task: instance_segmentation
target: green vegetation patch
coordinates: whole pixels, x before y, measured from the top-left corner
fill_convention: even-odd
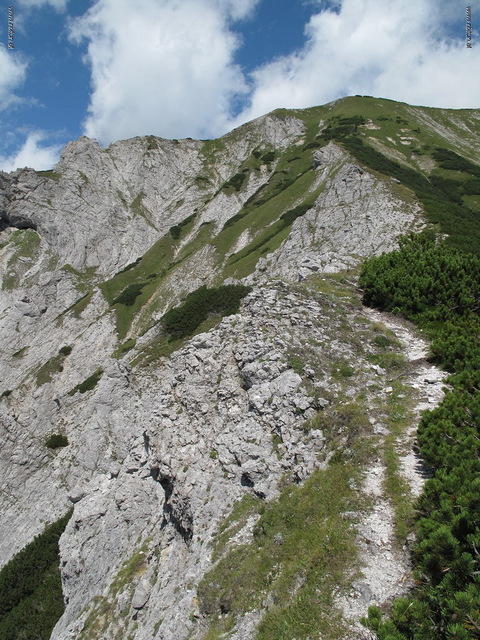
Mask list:
[[[224,553],[227,544],[245,525],[249,517],[258,513],[263,504],[261,499],[253,494],[248,493],[241,499],[235,503],[230,514],[223,522],[219,528],[214,539],[213,544],[212,560],[218,560],[220,556]],[[216,460],[217,455],[209,456]]]
[[[107,596],[93,596],[91,603],[91,607],[77,640],[96,640],[101,637],[105,637],[105,633],[109,627],[111,636],[130,640],[132,635],[126,633],[129,620],[125,618],[125,608],[119,615],[117,608],[118,602],[117,598],[119,593],[128,590],[129,602],[133,594],[133,586],[137,577],[145,572],[146,566],[146,551],[149,540],[147,539],[142,545],[120,568],[110,585]]]
[[[200,324],[205,321],[210,314],[217,314],[221,316],[231,315],[238,311],[241,299],[250,292],[251,288],[239,285],[225,285],[215,288],[201,287],[187,296],[183,304],[168,311],[162,318],[162,323],[165,330],[172,338],[183,338],[191,335]]]
[[[457,248],[473,253],[480,253],[480,226],[478,222],[478,214],[463,203],[462,196],[464,192],[464,181],[460,181],[455,185],[451,180],[443,179],[438,176],[430,180],[418,172],[384,156],[356,136],[339,138],[345,148],[361,162],[370,168],[395,178],[414,192],[423,205],[426,214],[430,222],[439,225],[442,231],[448,235],[447,243]],[[465,159],[472,172],[480,169]]]
[[[169,231],[172,238],[176,240],[179,239],[183,232],[194,220],[198,212],[194,212],[194,213],[186,218],[175,226],[171,227]]]
[[[168,271],[171,266],[173,255],[172,237],[168,233],[159,240],[140,258],[126,268],[119,272],[112,278],[100,285],[101,291],[109,304],[115,306],[118,336],[122,339],[127,333],[134,317],[157,288],[160,280]]]
[[[58,541],[71,515],[71,511],[56,522],[46,527],[44,531],[8,562],[0,571],[0,637],[4,640],[49,640],[53,627],[64,611],[64,605],[60,575]]]
[[[5,271],[5,276],[3,277],[2,288],[6,290],[11,290],[20,285],[22,277],[31,267],[33,262],[38,256],[40,248],[40,237],[36,231],[32,229],[19,229],[12,233],[8,244],[13,248],[13,252],[8,261]]]
[[[328,469],[316,472],[301,486],[288,486],[276,500],[264,505],[253,504],[239,505],[241,512],[258,509],[260,516],[254,530],[252,543],[231,548],[201,581],[198,592],[201,613],[211,619],[211,637],[231,629],[237,619],[247,612],[264,606],[267,598],[270,603],[259,625],[256,637],[260,640],[307,640],[340,638],[345,631],[340,614],[335,608],[333,593],[346,585],[346,574],[351,575],[356,563],[355,533],[351,523],[341,515],[346,511],[359,509],[358,493],[350,488],[355,471],[351,465],[334,463]],[[233,514],[219,534],[219,538],[239,520],[238,514]]]
[[[222,185],[221,189],[227,193],[232,193],[239,192],[244,183],[247,178],[247,172],[248,171],[244,170],[235,174],[228,180]]]
[[[26,347],[23,347],[14,353],[12,355],[13,358],[17,358],[18,359],[23,358],[26,354],[26,353],[29,348],[29,346],[24,346]]]
[[[117,359],[118,359],[122,358],[125,354],[134,348],[136,344],[136,339],[130,338],[123,343],[119,345],[115,351],[114,350],[113,357]]]
[[[326,127],[322,130],[321,135],[317,138],[328,141],[336,139],[336,140],[348,137],[356,134],[359,126],[364,125],[366,122],[365,118],[361,116],[356,115],[347,117],[335,116],[329,121]]]
[[[60,318],[71,312],[76,319],[80,318],[83,312],[87,307],[91,301],[93,296],[93,290],[85,294],[77,300],[57,317]]]
[[[92,288],[96,281],[96,267],[90,267],[86,268],[83,272],[79,271],[69,264],[66,264],[61,267],[63,271],[69,273],[75,277],[75,286],[78,291],[82,293],[87,294]]]
[[[419,500],[416,525],[417,539],[414,552],[417,587],[407,596],[394,602],[389,618],[383,619],[378,608],[370,608],[366,624],[376,632],[380,640],[433,640],[438,638],[477,639],[480,604],[480,592],[478,578],[480,574],[479,537],[480,509],[480,365],[480,258],[457,250],[435,240],[431,233],[406,238],[398,251],[367,260],[361,274],[360,283],[364,290],[364,303],[401,314],[418,324],[432,340],[432,358],[452,373],[449,379],[452,389],[437,408],[423,414],[418,431],[420,454],[433,471]]]
[[[48,178],[57,181],[61,178],[61,174],[60,173],[53,170],[38,170],[40,171],[36,171],[36,174],[42,177]]]
[[[82,394],[94,389],[99,381],[103,374],[103,369],[98,368],[93,374],[77,385],[67,393],[71,396],[78,392]]]
[[[38,386],[48,383],[56,373],[62,372],[64,367],[64,362],[67,356],[72,352],[72,348],[69,344],[59,349],[58,354],[49,359],[45,364],[41,366],[36,375],[36,382]]]
[[[144,206],[142,201],[145,195],[142,191],[134,199],[130,205],[130,208],[134,216],[140,216],[146,221],[148,225],[156,229],[152,216],[149,210]]]
[[[63,434],[52,434],[45,440],[45,446],[50,449],[54,450],[60,448],[68,446],[69,442],[67,437]]]

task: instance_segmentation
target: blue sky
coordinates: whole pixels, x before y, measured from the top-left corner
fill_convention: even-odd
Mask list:
[[[0,1],[0,168],[7,170],[26,165],[44,169],[56,162],[61,146],[84,133],[106,144],[118,139],[151,133],[166,137],[213,137],[277,107],[307,107],[353,93],[377,95],[419,104],[460,108],[480,106],[480,83],[476,82],[480,60],[477,31],[480,24],[480,0],[472,0],[473,48],[465,47],[465,4],[443,0],[344,0],[330,2],[319,0],[35,0]],[[14,6],[15,50],[7,49],[8,6]]]

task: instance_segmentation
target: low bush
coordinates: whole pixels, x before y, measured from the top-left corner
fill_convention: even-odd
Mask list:
[[[67,356],[72,352],[72,347],[71,345],[67,345],[62,347],[61,347],[59,351],[59,354],[66,357]]]
[[[93,389],[97,384],[103,374],[103,369],[99,368],[93,374],[77,385],[70,391],[69,391],[68,395],[73,395],[77,392],[82,394]]]
[[[169,232],[173,239],[177,239],[180,237],[183,230],[189,223],[193,221],[197,214],[195,211],[194,213],[186,218],[182,221],[176,225],[170,228]]]
[[[280,216],[280,220],[282,220],[285,226],[292,224],[297,218],[303,216],[308,210],[312,208],[312,203],[305,203],[287,211]]]
[[[54,626],[64,611],[64,605],[59,567],[58,541],[71,515],[71,511],[56,522],[46,527],[44,531],[6,564],[0,571],[0,637],[4,640],[48,640]]]
[[[168,311],[162,318],[162,323],[165,330],[172,338],[181,338],[192,335],[198,326],[207,319],[210,314],[219,314],[223,316],[234,314],[238,311],[241,299],[250,291],[249,287],[238,285],[225,285],[215,288],[201,287],[187,296],[183,304]]]
[[[366,119],[360,116],[342,117],[337,116],[331,119],[321,133],[318,139],[328,140],[339,139],[356,134],[358,127],[366,123]]]
[[[134,283],[130,284],[113,300],[112,305],[118,304],[122,304],[126,306],[133,306],[138,296],[141,295],[143,288],[146,284],[144,281],[139,283]]]
[[[54,450],[60,448],[66,447],[69,444],[68,439],[65,435],[61,434],[51,434],[44,443],[46,447]]]
[[[467,159],[450,150],[442,148],[436,148],[432,153],[432,157],[437,161],[440,167],[450,170],[455,170],[468,173],[477,177],[480,177],[480,167]]]
[[[365,624],[375,631],[380,640],[473,640],[479,637],[480,592],[478,578],[480,574],[480,348],[478,338],[480,334],[480,257],[461,252],[436,241],[431,233],[406,238],[398,251],[367,260],[362,269],[360,283],[364,290],[364,303],[401,314],[423,328],[432,340],[432,358],[454,374],[448,379],[453,389],[447,393],[441,405],[432,411],[424,413],[418,429],[418,439],[421,455],[433,470],[433,476],[426,483],[418,504],[417,540],[414,552],[417,586],[408,596],[395,601],[389,618],[383,618],[378,608],[370,608]]]
[[[247,177],[246,170],[235,174],[228,180],[223,184],[222,189],[228,191],[233,191],[238,192],[241,188]]]
[[[463,181],[458,181],[456,187],[453,182],[435,175],[428,179],[420,173],[385,156],[366,144],[358,137],[354,135],[336,137],[349,152],[361,162],[370,168],[397,179],[404,185],[413,190],[423,205],[430,222],[440,225],[442,232],[448,235],[447,243],[455,247],[471,253],[480,253],[480,226],[478,222],[478,214],[462,203],[461,196],[466,193]],[[466,171],[475,176],[480,175],[480,168],[464,158],[446,150],[436,150],[440,151],[442,156],[450,159],[441,162],[442,168],[452,168],[467,167],[461,170]]]

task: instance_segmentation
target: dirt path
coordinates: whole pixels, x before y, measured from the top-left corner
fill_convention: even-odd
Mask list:
[[[361,577],[352,584],[352,590],[338,599],[337,604],[342,608],[345,618],[352,624],[348,640],[370,639],[374,636],[360,624],[359,619],[367,613],[368,606],[375,604],[379,606],[404,593],[411,584],[411,568],[408,550],[396,543],[394,528],[394,511],[384,492],[385,467],[382,454],[382,443],[379,442],[377,457],[373,459],[364,477],[363,490],[372,501],[373,507],[357,525],[357,540],[360,551]],[[411,424],[397,441],[396,446],[401,472],[409,484],[412,495],[416,497],[420,494],[425,480],[424,467],[414,448],[417,427],[422,411],[433,408],[440,403],[444,395],[443,382],[447,374],[425,361],[428,351],[428,345],[407,323],[396,317],[370,309],[363,310],[371,321],[383,324],[393,332],[403,347],[403,354],[412,366],[412,372],[402,382],[413,391],[414,404]],[[386,425],[375,425],[376,432],[384,435],[388,433]]]

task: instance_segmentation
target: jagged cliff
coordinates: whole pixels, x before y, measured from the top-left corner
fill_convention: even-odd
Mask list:
[[[356,272],[363,258],[393,249],[401,235],[433,224],[412,186],[359,160],[330,132],[348,126],[383,157],[425,178],[439,172],[430,150],[441,145],[474,160],[479,148],[480,112],[425,109],[382,100],[350,98],[315,109],[273,112],[215,141],[165,140],[151,136],[118,142],[105,149],[85,137],[69,144],[53,171],[20,170],[0,176],[0,268],[2,276],[0,323],[4,346],[0,361],[2,447],[0,455],[0,563],[6,564],[46,526],[74,508],[60,542],[60,566],[65,608],[51,639],[180,640],[225,637],[243,639],[279,637],[272,629],[302,597],[315,612],[314,627],[281,638],[313,638],[312,628],[321,629],[322,637],[364,637],[358,618],[370,604],[382,604],[409,587],[407,539],[396,518],[395,497],[386,489],[384,451],[390,447],[411,495],[417,495],[423,479],[412,449],[419,411],[441,400],[443,374],[425,361],[427,346],[405,325],[361,307]],[[200,287],[239,283],[251,287],[234,315],[211,314],[188,336],[170,335],[162,322],[166,312]],[[293,490],[293,504],[313,506],[288,525],[285,506]],[[324,532],[314,516],[322,512],[321,489],[332,509],[321,517],[332,526]],[[315,558],[299,550],[317,526]],[[392,438],[393,410],[404,415],[404,428]],[[62,446],[47,446],[51,435],[63,436]],[[468,205],[478,206],[478,194],[472,193]]]

